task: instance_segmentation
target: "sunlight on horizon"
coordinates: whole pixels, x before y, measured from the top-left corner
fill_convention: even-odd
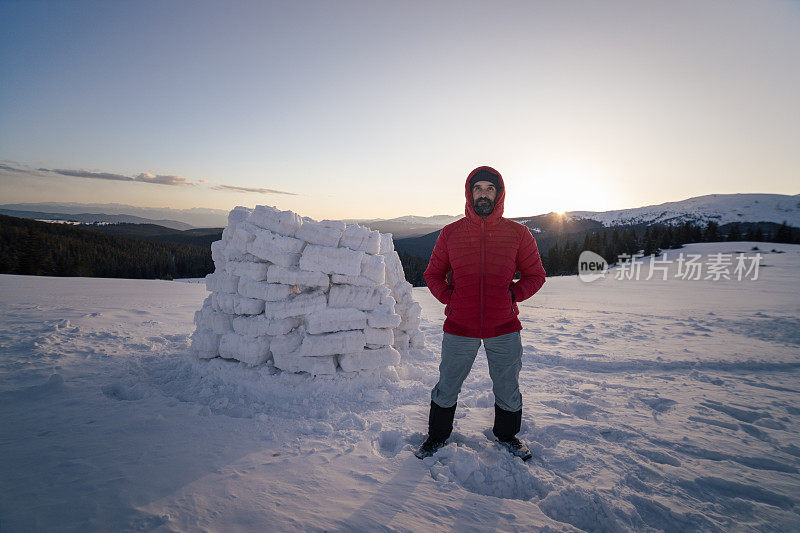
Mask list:
[[[528,216],[554,212],[562,214],[569,211],[603,211],[620,208],[619,200],[615,201],[615,183],[602,174],[602,170],[577,162],[577,158],[571,162],[568,157],[559,157],[516,179],[512,173],[508,180],[509,192],[506,199],[505,216],[513,217]]]

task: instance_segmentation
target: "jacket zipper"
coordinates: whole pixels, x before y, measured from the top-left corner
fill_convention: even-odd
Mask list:
[[[485,250],[484,221],[482,218],[481,223],[481,266],[480,289],[480,315],[479,334],[479,338],[483,338],[482,332],[484,307],[484,290],[485,268]]]

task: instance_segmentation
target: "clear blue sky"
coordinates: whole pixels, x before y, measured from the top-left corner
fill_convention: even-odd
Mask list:
[[[146,206],[231,208],[235,205],[269,204],[317,218],[358,218],[461,213],[464,177],[475,165],[490,164],[503,173],[508,186],[507,215],[522,216],[562,210],[606,210],[665,202],[703,194],[741,192],[798,193],[800,161],[800,4],[791,1],[425,2],[105,2],[0,0],[0,196],[2,203],[47,201],[118,202]]]

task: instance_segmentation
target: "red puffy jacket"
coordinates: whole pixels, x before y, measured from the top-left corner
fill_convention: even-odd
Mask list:
[[[478,338],[489,338],[521,330],[517,304],[535,294],[545,282],[546,273],[542,265],[536,241],[526,226],[502,217],[504,205],[505,187],[501,178],[493,212],[484,219],[475,213],[469,182],[475,172],[484,168],[500,175],[490,167],[478,167],[470,173],[465,184],[466,205],[464,218],[445,226],[440,232],[424,276],[429,290],[441,302],[446,304],[443,331],[454,335]],[[517,270],[521,276],[517,282],[512,281]],[[448,284],[448,273],[452,273]]]

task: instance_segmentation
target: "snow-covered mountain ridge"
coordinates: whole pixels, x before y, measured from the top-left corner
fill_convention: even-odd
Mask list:
[[[734,222],[772,222],[780,224],[785,220],[789,226],[800,227],[800,194],[794,195],[754,193],[738,193],[736,194],[713,194],[689,198],[684,200],[634,208],[600,212],[586,211],[571,211],[564,214],[571,219],[590,219],[600,222],[605,226],[647,223],[664,223],[679,224],[687,221],[704,223],[714,221],[721,225]]]

